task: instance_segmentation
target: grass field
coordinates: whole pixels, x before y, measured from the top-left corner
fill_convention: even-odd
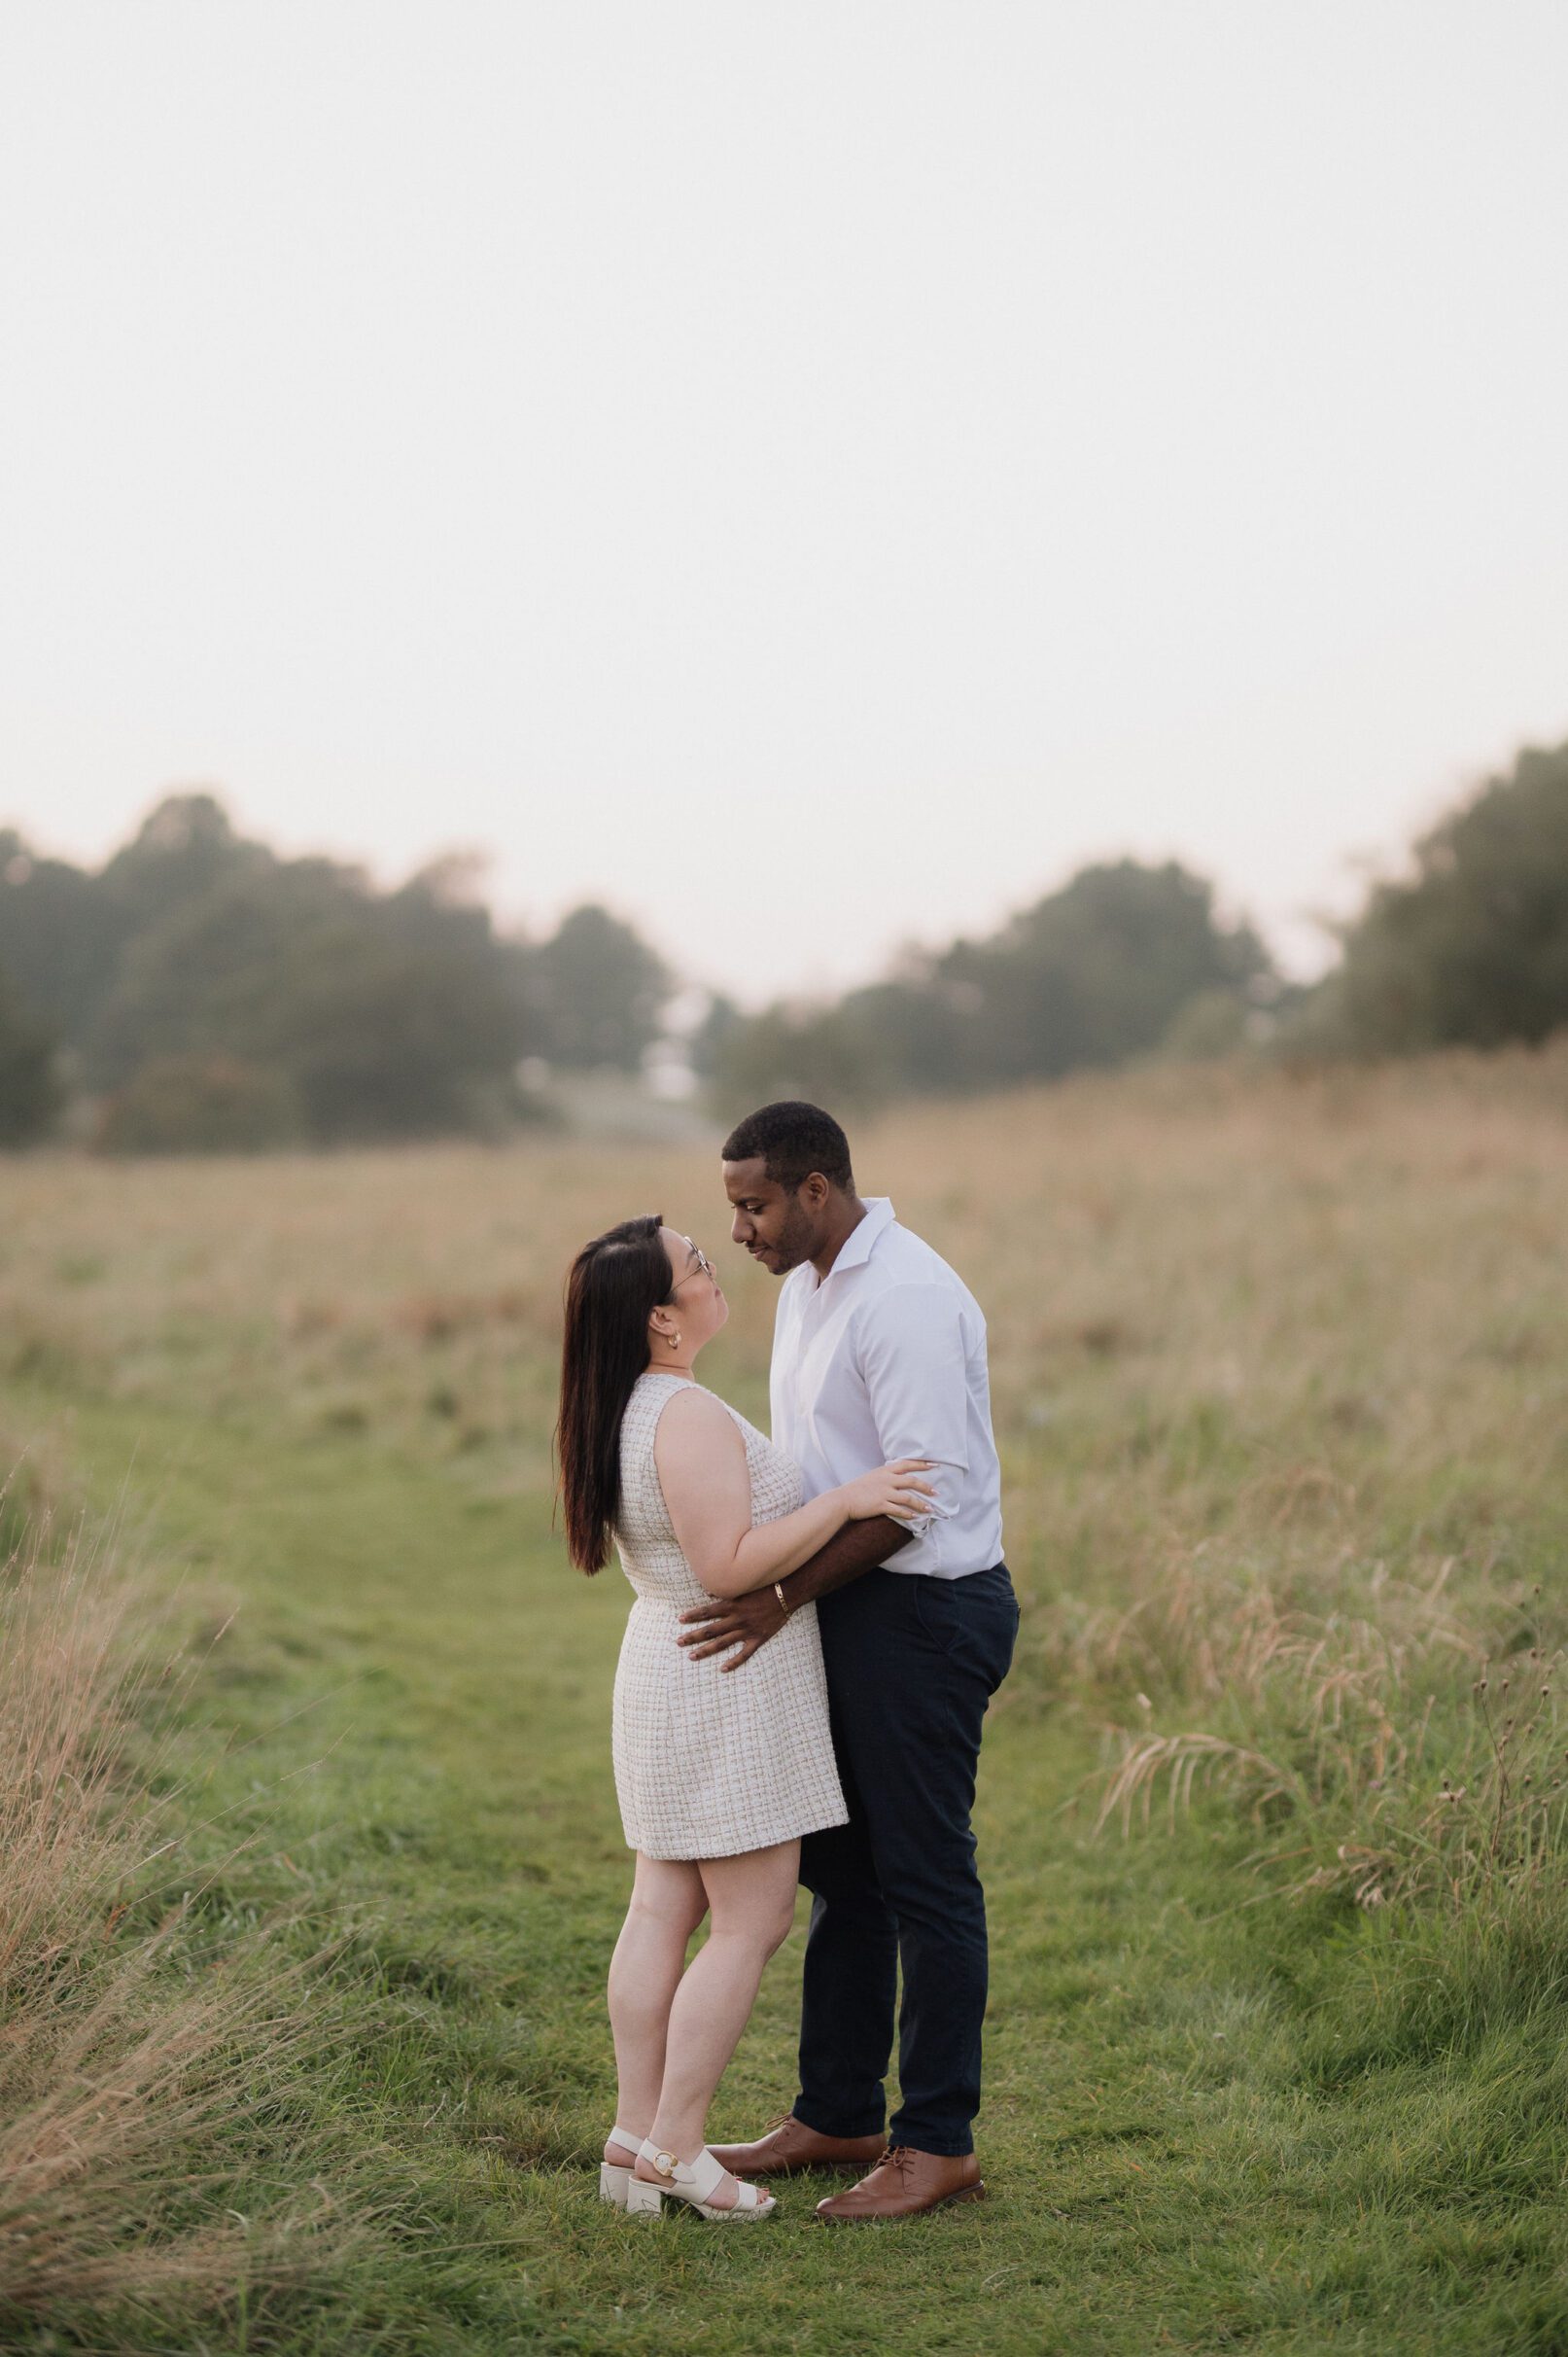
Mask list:
[[[0,2345],[20,2350],[739,2352],[1568,2351],[1568,1936],[1557,1691],[1568,1516],[1568,1053],[1308,1076],[1161,1073],[888,1118],[856,1140],[858,1176],[960,1267],[989,1313],[1011,1560],[1026,1611],[1017,1668],[988,1727],[979,1815],[994,1939],[982,2204],[892,2230],[824,2233],[798,2184],[777,2228],[735,2235],[603,2211],[593,2164],[612,2093],[601,1988],[628,1880],[607,1760],[610,1685],[628,1592],[571,1574],[551,1527],[548,1448],[560,1273],[576,1242],[616,1216],[658,1207],[719,1258],[735,1308],[703,1378],[760,1417],[774,1290],[731,1247],[711,1152],[540,1145],[203,1165],[0,1164],[0,1437],[23,1462],[3,1512],[87,1501],[171,1606],[190,1666],[116,1773],[145,1782],[174,1848],[92,1907],[92,1937],[49,1983],[55,2003],[164,1921],[144,2013],[261,1975],[264,2020],[234,2037],[224,2104],[174,2123],[96,2269],[29,2278],[14,2259],[55,2216],[0,2194]],[[745,2131],[787,2099],[799,1941],[783,1951],[719,2100],[716,2133]],[[152,2262],[215,2220],[223,2263],[160,2271]]]

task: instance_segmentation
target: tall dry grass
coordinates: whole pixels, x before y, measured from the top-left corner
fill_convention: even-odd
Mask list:
[[[301,1971],[254,1950],[214,1956],[186,1937],[189,1907],[171,1706],[191,1672],[115,1545],[76,1521],[60,1532],[48,1515],[29,1523],[0,1568],[0,2320],[65,2319],[78,2307],[228,2306],[250,2287],[312,2266],[338,2225],[325,2197],[258,2217],[239,2214],[248,2129],[263,2135],[289,2101],[289,2068],[306,2031]]]
[[[1157,1798],[1170,1827],[1199,1791],[1224,1792],[1265,1834],[1251,1859],[1272,1889],[1292,1896],[1338,1890],[1365,1909],[1399,1901],[1436,1901],[1455,1911],[1507,1910],[1519,1896],[1538,1902],[1547,1883],[1568,1896],[1567,1768],[1557,1698],[1563,1675],[1563,1649],[1521,1644],[1513,1605],[1454,1607],[1444,1592],[1449,1562],[1426,1588],[1369,1574],[1355,1602],[1328,1612],[1300,1610],[1264,1580],[1244,1594],[1226,1594],[1218,1583],[1178,1583],[1147,1610],[1133,1609],[1096,1646],[1095,1682],[1105,1690],[1118,1668],[1177,1667],[1163,1712],[1140,1685],[1133,1696],[1137,1724],[1109,1724],[1114,1755],[1100,1781],[1096,1827],[1150,1825]],[[1487,1645],[1507,1647],[1493,1663]]]

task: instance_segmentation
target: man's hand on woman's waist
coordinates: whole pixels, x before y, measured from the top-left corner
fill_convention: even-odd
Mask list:
[[[914,1537],[910,1529],[889,1517],[879,1516],[849,1523],[785,1579],[732,1599],[715,1599],[682,1612],[679,1618],[687,1631],[677,1640],[699,1660],[739,1647],[721,1666],[726,1672],[739,1668],[784,1626],[787,1616],[801,1605],[845,1585],[883,1563]]]

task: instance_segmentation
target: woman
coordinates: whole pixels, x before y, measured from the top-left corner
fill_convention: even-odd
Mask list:
[[[755,2000],[763,1967],[792,1925],[801,1835],[849,1821],[834,1764],[815,1608],[808,1604],[735,1672],[678,1646],[678,1614],[689,1605],[781,1581],[850,1520],[885,1514],[911,1521],[931,1510],[923,1459],[889,1464],[802,1505],[799,1468],[744,1419],[693,1380],[695,1358],[727,1319],[728,1307],[711,1262],[689,1240],[651,1215],[624,1222],[583,1248],[568,1277],[558,1443],[570,1557],[588,1574],[605,1565],[612,1537],[636,1593],[613,1690],[613,1760],[625,1837],[637,1855],[633,1894],[610,1970],[609,1998],[618,2074],[617,2124],[605,2147],[601,2193],[636,2211],[657,2211],[665,2198],[681,2198],[711,2220],[756,2220],[773,2214],[776,2200],[719,2167],[704,2142],[707,2109]],[[706,1914],[711,1936],[687,1968],[686,1946]]]

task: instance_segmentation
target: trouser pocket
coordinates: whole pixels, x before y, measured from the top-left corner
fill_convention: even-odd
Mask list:
[[[988,1697],[1001,1684],[1011,1664],[1020,1620],[1019,1607],[1005,1565],[950,1581],[923,1575],[907,1575],[916,1594],[913,1600],[916,1617],[926,1638],[969,1680],[979,1682]]]

